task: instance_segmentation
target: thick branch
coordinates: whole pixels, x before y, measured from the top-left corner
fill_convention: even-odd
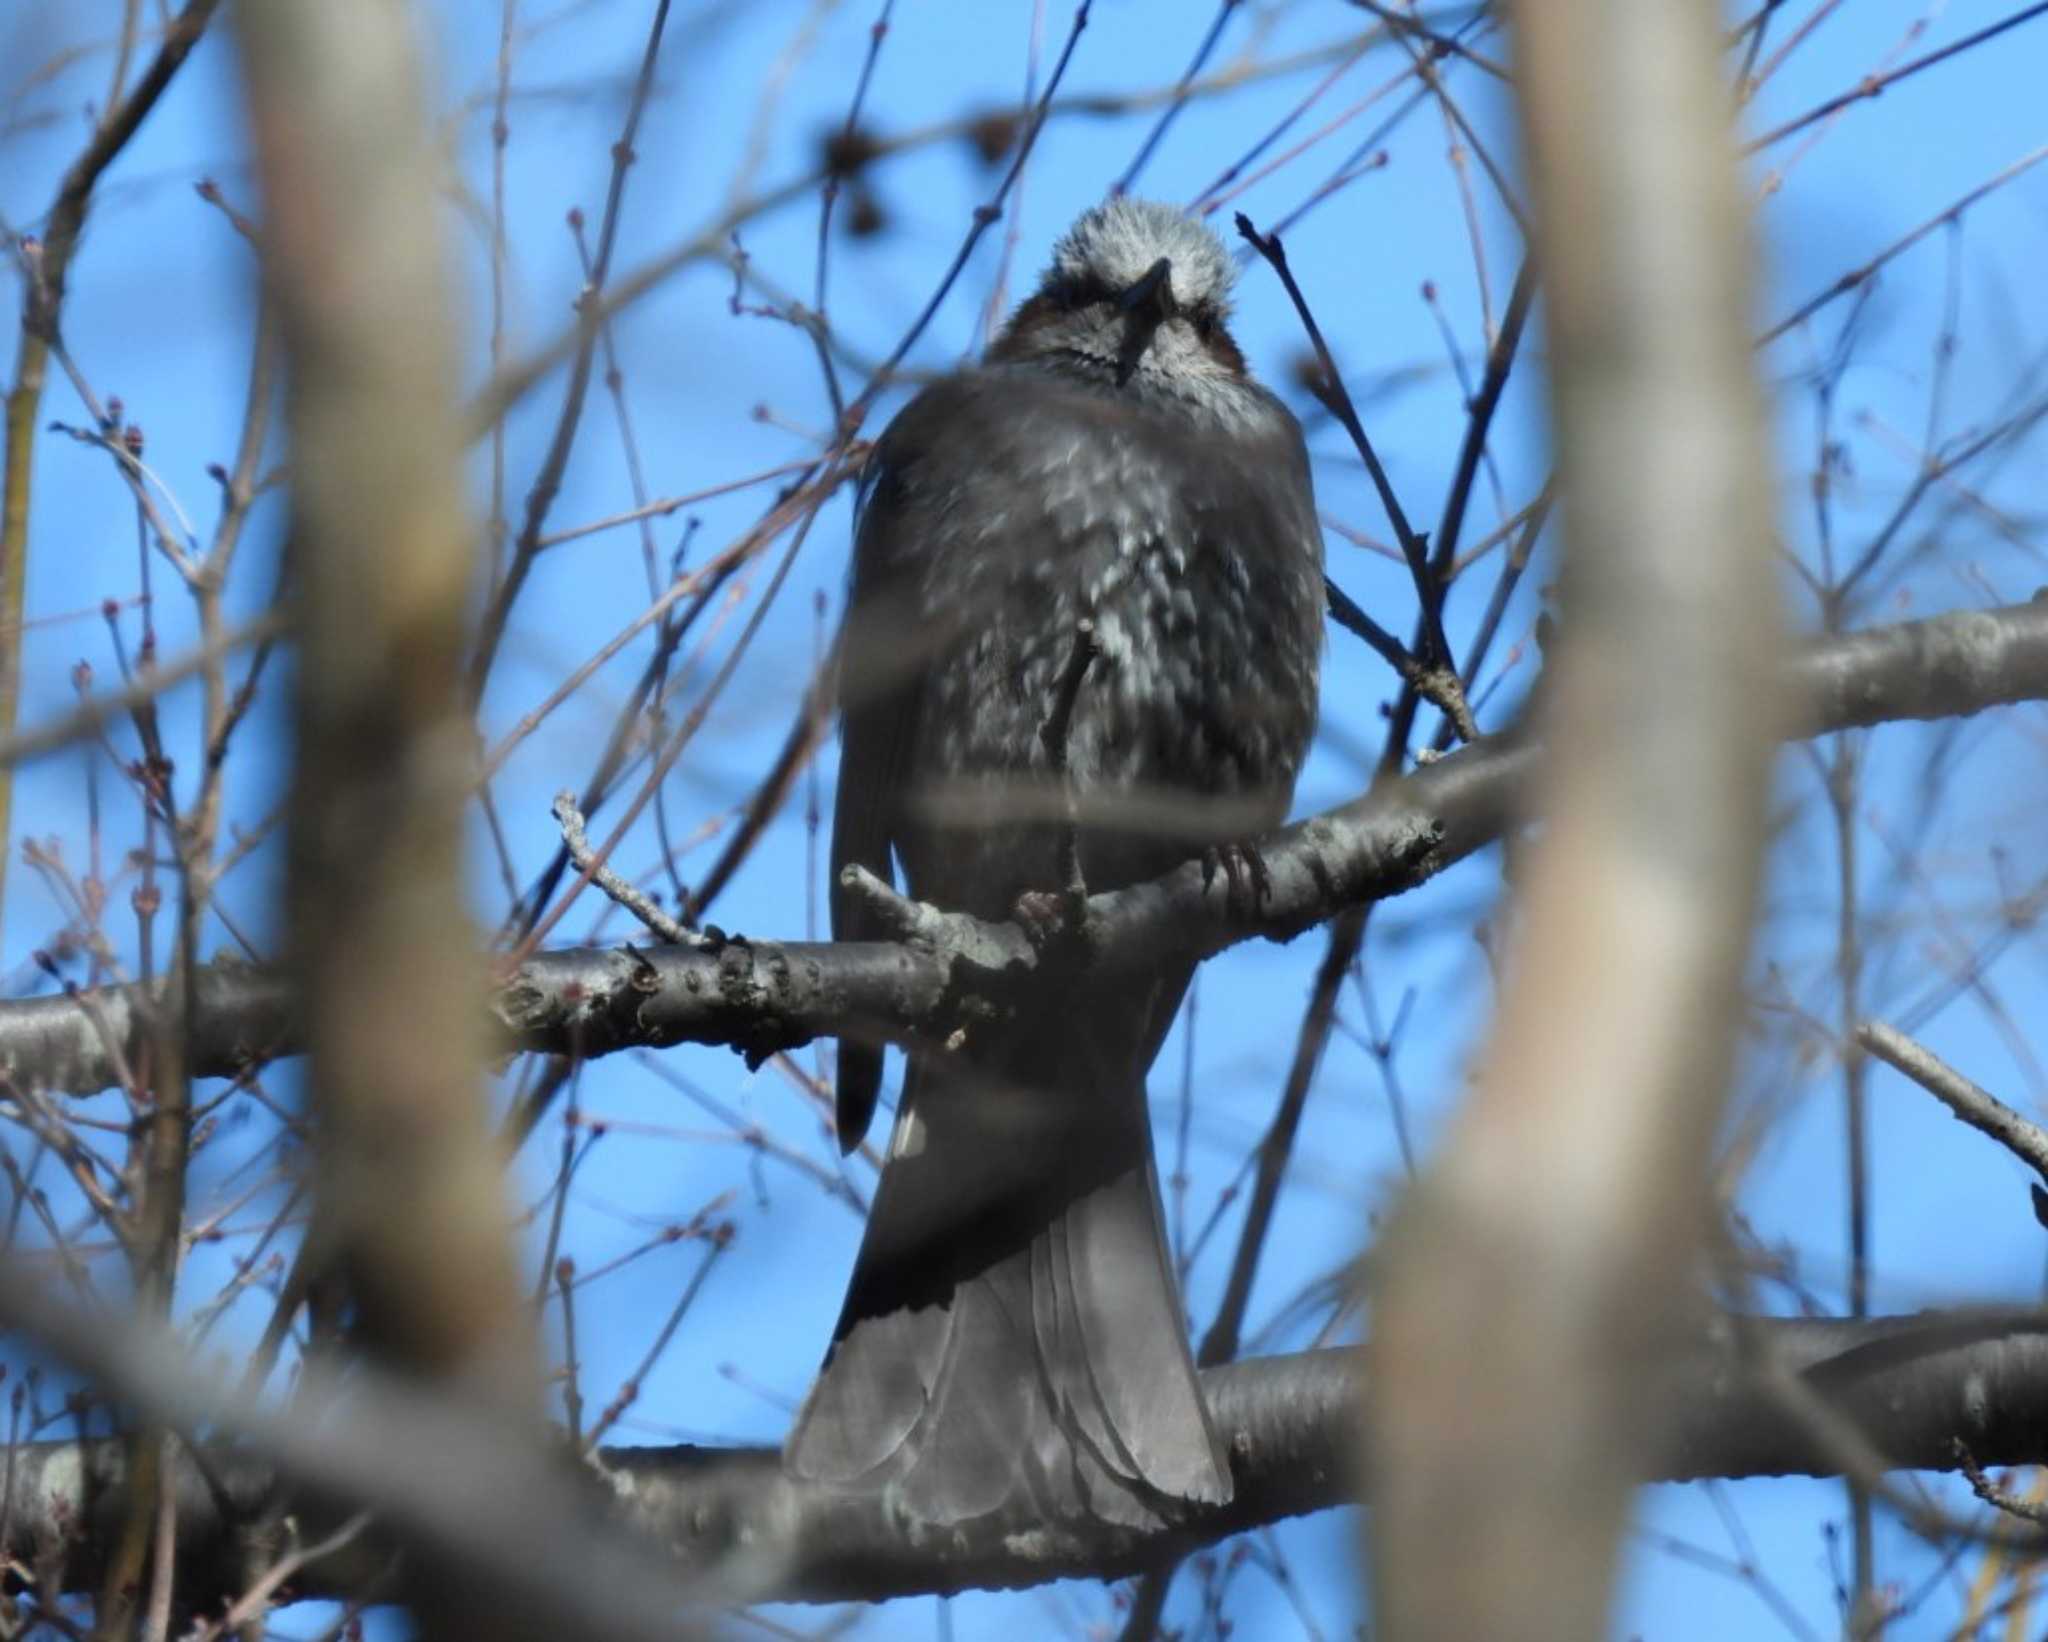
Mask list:
[[[927,921],[941,934],[917,943],[773,943],[732,940],[702,949],[574,949],[538,954],[501,980],[491,1003],[499,1048],[597,1057],[627,1048],[704,1042],[760,1056],[854,1028],[942,1038],[1007,986],[1022,984],[1040,960],[1020,929],[949,918]],[[1255,919],[1230,906],[1221,879],[1209,885],[1195,862],[1156,881],[1091,898],[1088,917],[1104,968],[1156,966],[1172,954],[1206,956],[1256,936],[1285,940],[1346,907],[1403,893],[1498,838],[1514,816],[1537,758],[1529,746],[1501,737],[1483,740],[1383,785],[1377,792],[1283,830],[1262,846],[1272,890]],[[1803,707],[1791,734],[1966,714],[2048,695],[2048,599],[1948,615],[1807,643],[1787,663]],[[82,1094],[117,1083],[117,1054],[136,1029],[138,990],[107,988],[83,1003],[68,996],[0,1002],[0,1079]],[[304,1045],[281,978],[236,963],[202,972],[195,985],[193,1075],[226,1077]]]
[[[1356,1354],[1328,1350],[1231,1364],[1203,1372],[1203,1388],[1232,1452],[1237,1494],[1228,1507],[1198,1514],[1179,1529],[1143,1534],[1101,1525],[1018,1533],[995,1523],[924,1544],[903,1535],[880,1499],[792,1484],[771,1450],[656,1447],[606,1450],[603,1470],[620,1516],[714,1594],[817,1600],[871,1599],[982,1586],[1018,1587],[1060,1577],[1119,1578],[1257,1525],[1360,1499],[1361,1484],[1347,1469],[1361,1379]],[[1671,1441],[1654,1468],[1659,1479],[1833,1474],[1838,1461],[1825,1435],[1805,1428],[1759,1365],[1769,1359],[1854,1423],[1895,1467],[1953,1469],[1956,1438],[1986,1467],[2048,1461],[2048,1319],[2037,1313],[1950,1313],[1860,1321],[1756,1319],[1721,1322],[1691,1347],[1670,1376]],[[29,1563],[55,1546],[64,1588],[85,1588],[104,1544],[107,1517],[99,1502],[118,1495],[122,1448],[115,1439],[23,1445],[14,1452],[6,1554]],[[184,1460],[179,1538],[195,1602],[232,1595],[245,1568],[225,1518],[262,1501],[276,1474],[249,1450],[208,1459],[218,1493]],[[382,1556],[357,1547],[309,1567],[294,1588],[298,1596],[355,1594],[379,1571]],[[391,1498],[409,1498],[408,1480],[392,1477]]]

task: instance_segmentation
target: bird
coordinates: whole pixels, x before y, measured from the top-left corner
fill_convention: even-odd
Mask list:
[[[1082,212],[981,359],[923,387],[878,438],[860,476],[837,680],[841,749],[831,848],[834,939],[879,940],[885,931],[846,870],[855,865],[937,907],[1000,921],[1062,886],[1062,859],[1076,860],[1089,894],[1142,882],[1200,855],[1212,862],[1283,819],[1315,727],[1325,616],[1322,542],[1302,428],[1280,399],[1252,378],[1227,326],[1236,264],[1213,230],[1170,205],[1115,196]],[[951,1045],[911,1048],[883,1168],[830,1348],[784,1446],[784,1470],[804,1482],[881,1495],[899,1520],[937,1529],[976,1523],[1169,1526],[1232,1497],[1229,1455],[1202,1398],[1163,1218],[1145,1080],[1194,972],[1177,958],[1138,978],[1086,976],[1005,1018],[971,1022]],[[846,1036],[838,1049],[835,1121],[843,1150],[860,1144],[878,1102],[880,1036]],[[1070,692],[1063,739],[1047,735],[1064,679]]]

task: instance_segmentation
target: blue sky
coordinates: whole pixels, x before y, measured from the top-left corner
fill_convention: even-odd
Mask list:
[[[611,1126],[581,1167],[561,1247],[590,1272],[711,1204],[738,1228],[622,1430],[626,1440],[776,1441],[826,1338],[858,1231],[853,1213],[797,1168],[750,1155],[675,1086],[687,1081],[818,1167],[832,1146],[785,1075],[686,1049],[591,1066],[577,1099]],[[1762,355],[1779,403],[1788,550],[1817,564],[1815,373],[1833,358],[1829,531],[1851,557],[1898,504],[1928,444],[1947,449],[2040,391],[2048,165],[1997,191],[1891,265],[1865,304],[1839,300]],[[146,459],[204,534],[216,503],[206,465],[231,459],[243,398],[254,274],[247,248],[191,188],[203,176],[254,210],[226,37],[211,38],[103,187],[72,280],[65,336],[83,372],[146,430]],[[1438,108],[1427,100],[1382,131],[1410,92],[1405,82],[1231,200],[1265,227],[1297,213],[1352,156],[1386,156],[1288,228],[1288,248],[1402,498],[1425,524],[1439,511],[1484,339],[1471,233]],[[2048,140],[2039,92],[2048,20],[1946,62],[1757,155],[1761,330]],[[628,272],[715,222],[735,194],[764,193],[810,169],[822,134],[845,119],[878,5],[677,5],[628,184],[615,269]],[[1900,896],[1870,1009],[1908,1011],[1992,918],[2004,886],[2039,880],[2044,716],[2033,707],[1961,731],[1918,859],[1939,887],[1927,891],[1888,853],[1927,787],[1932,729],[1888,728],[1868,738],[1860,870],[1871,897]],[[615,325],[622,384],[650,493],[679,496],[804,457],[831,419],[810,340],[784,321],[733,310],[731,269],[705,261],[665,283]],[[580,279],[565,212],[595,217],[651,7],[638,0],[523,0],[518,15],[506,152],[508,353],[518,358],[564,325]],[[2019,1167],[1882,1071],[1872,1077],[1878,1310],[2035,1292],[2042,1263]],[[1838,1485],[1788,1481],[1647,1492],[1644,1527],[1762,1570],[1747,1581],[1639,1541],[1616,1632],[1671,1639],[1776,1633],[1763,1579],[1817,1636],[1835,1629],[1828,1529],[1843,1519]],[[1176,1168],[1185,1087],[1187,1191],[1168,1208],[1198,1226],[1239,1173],[1277,1097],[1322,937],[1236,950],[1211,966],[1152,1079],[1164,1168]],[[1323,1065],[1249,1319],[1255,1351],[1305,1345],[1321,1315],[1263,1334],[1299,1290],[1356,1251],[1402,1174],[1358,990]],[[1375,916],[1365,975],[1384,1018],[1414,989],[1394,1068],[1423,1150],[1452,1105],[1493,988],[1474,923],[1493,914],[1501,867],[1492,852]],[[70,701],[75,662],[115,675],[99,601],[139,593],[133,511],[99,452],[46,434],[38,458],[22,718],[33,724]],[[1740,1106],[1770,1113],[1738,1199],[1750,1226],[1825,1306],[1841,1304],[1844,1270],[1839,1115],[1831,1060],[1783,1009],[1756,1020]],[[722,818],[779,744],[839,603],[848,517],[844,498],[827,507],[664,803],[678,836]],[[885,231],[831,242],[828,315],[857,360],[885,356],[931,294],[995,176],[956,138],[913,146],[869,177]],[[1932,487],[1856,622],[2021,598],[2047,579],[2028,532],[2044,513],[2038,443]],[[884,139],[1016,100],[1055,58],[1074,14],[1062,5],[905,3],[877,54],[866,112]],[[1029,283],[1054,235],[1131,163],[1156,116],[1069,114],[1048,125],[1020,188],[909,357],[942,371],[977,345],[992,290]],[[35,225],[105,83],[118,5],[0,16],[0,210],[9,229]],[[526,591],[486,704],[493,741],[649,602],[641,534],[628,526],[550,549]],[[489,369],[490,122],[500,8],[451,0],[423,8],[471,386]],[[2005,14],[1990,4],[1863,4],[1822,15],[1777,66],[1743,124],[1753,134]],[[1831,1021],[1834,856],[1810,761],[1788,753],[1765,943],[1784,997]],[[493,789],[511,857],[530,876],[554,841],[548,798],[583,779],[647,651],[639,640],[516,750]],[[1361,1612],[1349,1512],[1277,1530],[1292,1591],[1252,1565],[1233,1573],[1223,1611],[1249,1636],[1342,1633]],[[2045,978],[2039,937],[2016,940],[1970,994],[1919,1026],[1930,1045],[2025,1109],[2045,1093],[2023,1041]],[[1192,201],[1336,66],[1326,59],[1189,105],[1143,172],[1141,191]],[[1097,0],[1062,93],[1120,98],[1173,86],[1215,15],[1209,5]],[[690,1241],[627,1262],[579,1304],[585,1397],[600,1407],[633,1371],[701,1255]],[[1342,632],[1328,652],[1323,731],[1297,797],[1303,813],[1355,794],[1377,750],[1386,670]],[[863,1617],[861,1635],[993,1637],[1113,1625],[1103,1593],[1080,1585],[1013,1597],[907,1602]],[[801,789],[712,916],[761,937],[807,934],[823,869]],[[98,756],[108,857],[135,838],[133,811],[102,756],[72,750],[17,775],[16,831],[88,849],[88,763]],[[1540,338],[1510,386],[1465,541],[1474,543],[1532,496],[1545,475]],[[1364,26],[1347,6],[1239,7],[1210,66],[1320,52]],[[549,528],[566,529],[632,505],[613,403],[597,389]],[[739,230],[749,268],[771,286],[812,299],[819,196],[810,188]],[[1377,541],[1389,533],[1340,431],[1288,386],[1309,428],[1325,515]],[[772,492],[755,487],[653,522],[655,550],[700,564],[750,527]],[[1302,341],[1286,300],[1260,266],[1247,268],[1236,331],[1257,370],[1284,384]],[[277,674],[231,767],[230,814],[253,826],[283,790]],[[18,864],[10,869],[0,970],[18,991],[45,985],[25,958],[60,922],[55,902]],[[1400,567],[1332,532],[1331,574],[1392,627],[1406,628],[1413,600]],[[1491,313],[1498,316],[1521,254],[1516,227],[1476,164],[1470,180]],[[543,381],[507,421],[507,505],[515,514],[561,400],[560,376]],[[261,849],[221,889],[224,909],[259,950],[274,944],[277,851]],[[1382,43],[1349,68],[1265,161],[1398,77],[1406,59]],[[1447,84],[1502,170],[1515,174],[1512,109],[1483,73],[1452,63]],[[1526,687],[1549,540],[1493,651],[1507,667],[1489,722]],[[195,1181],[204,1202],[244,1190],[269,1130],[252,1117],[207,1149]],[[230,601],[244,615],[268,602],[282,507],[260,505]],[[686,670],[685,709],[762,595],[779,542]],[[1212,1315],[1237,1227],[1229,1207],[1188,1281],[1196,1330]],[[160,562],[152,570],[162,653],[191,643],[190,615]],[[550,1125],[519,1166],[525,1202],[548,1189],[562,1132]],[[585,896],[553,938],[621,938],[625,923]],[[505,895],[480,824],[474,875],[479,916],[495,924]],[[1490,560],[1452,598],[1452,637],[1469,634],[1492,582]],[[230,1248],[195,1253],[184,1288],[197,1305],[229,1271]],[[1944,1588],[1894,1634],[1944,1636],[1959,1600]],[[1934,1559],[1885,1530],[1885,1571],[1913,1585]],[[644,823],[619,857],[629,874],[652,869],[659,845]],[[1789,6],[1767,41],[1765,63],[1816,13]],[[173,745],[193,746],[193,697],[169,702]],[[268,1301],[238,1305],[222,1334],[253,1338]],[[86,419],[61,380],[45,398],[45,419]],[[473,467],[479,518],[490,512],[490,454]],[[1196,1579],[1184,1576],[1173,1619],[1197,1622]],[[1504,63],[1500,31],[1479,28],[1474,48]]]

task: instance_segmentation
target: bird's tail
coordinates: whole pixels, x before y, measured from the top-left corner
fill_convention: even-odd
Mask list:
[[[978,1057],[921,1052],[911,1057],[896,1129],[834,1340],[785,1448],[791,1473],[816,1482],[879,1489],[914,1519],[945,1524],[994,1515],[1159,1525],[1194,1503],[1223,1503],[1232,1495],[1229,1467],[1199,1392],[1164,1230],[1142,1076],[1155,1034],[1131,1029],[1155,998],[1092,998],[1068,1020],[1045,1020]]]

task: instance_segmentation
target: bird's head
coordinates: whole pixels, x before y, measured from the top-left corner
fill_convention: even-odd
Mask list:
[[[1117,197],[1086,210],[1058,243],[1037,291],[1019,307],[988,352],[991,361],[1032,364],[1143,393],[1195,401],[1230,392],[1246,382],[1245,360],[1226,329],[1230,293],[1237,271],[1225,246],[1208,227],[1165,204]]]

